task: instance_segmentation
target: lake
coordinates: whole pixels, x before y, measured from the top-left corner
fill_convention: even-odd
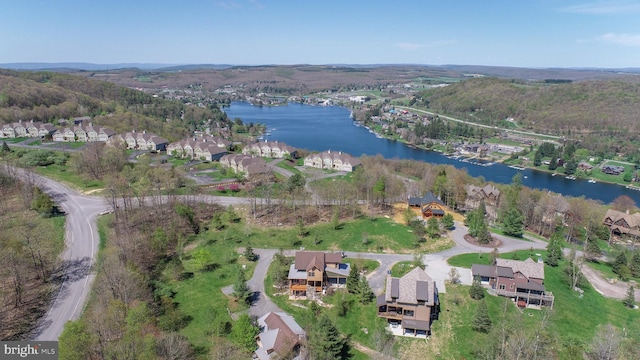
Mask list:
[[[623,186],[603,183],[589,183],[586,179],[569,180],[560,175],[552,176],[547,173],[528,169],[517,170],[502,164],[495,164],[491,166],[482,166],[451,159],[437,152],[412,148],[401,142],[380,138],[365,128],[357,125],[350,117],[350,110],[335,106],[313,106],[296,103],[291,103],[285,106],[267,107],[254,106],[245,102],[233,102],[230,107],[222,108],[230,119],[239,118],[245,123],[261,123],[266,125],[268,134],[265,139],[272,141],[280,141],[297,148],[301,148],[319,152],[328,150],[345,152],[355,156],[367,155],[374,156],[379,154],[386,158],[410,159],[439,164],[446,164],[465,169],[474,177],[483,176],[486,180],[498,183],[510,183],[514,175],[519,172],[523,175],[523,185],[533,188],[546,189],[560,194],[577,197],[582,196],[608,203],[621,195],[627,195],[640,205],[640,191],[628,189]]]

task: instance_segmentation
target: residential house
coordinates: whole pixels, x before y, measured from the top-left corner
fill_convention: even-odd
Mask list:
[[[68,127],[64,127],[66,128],[58,129],[52,136],[52,140],[55,142],[75,142],[76,140],[75,135],[76,137],[76,135],[73,129]]]
[[[329,149],[328,151],[309,155],[304,160],[304,166],[340,171],[353,172],[356,167],[361,165],[361,161],[346,153],[340,152],[342,151],[332,153]]]
[[[289,284],[289,296],[298,298],[300,297],[305,298],[309,295],[313,296],[318,292],[325,290],[330,287],[342,287],[346,286],[346,280],[349,275],[351,269],[349,264],[342,262],[342,254],[338,253],[329,253],[314,251],[298,251],[295,255],[295,261],[290,267],[288,276]]]
[[[628,212],[623,212],[611,209],[608,209],[604,217],[603,222],[605,226],[609,227],[611,234],[619,235],[628,235],[636,237],[640,237],[640,213],[629,214]]]
[[[155,134],[146,131],[138,132],[134,131],[123,134],[125,135],[119,134],[115,135],[108,140],[108,145],[113,146],[124,146],[128,149],[156,151],[165,151],[169,141]]]
[[[293,158],[297,157],[297,149],[286,144],[276,141],[265,141],[263,142],[258,142],[249,144],[243,149],[242,153],[246,155],[254,155],[262,157],[277,158],[283,158],[289,156],[293,157]]]
[[[607,165],[609,164],[601,166],[601,171],[606,174],[615,175],[619,175],[625,171],[625,168],[622,166]]]
[[[542,217],[542,221],[547,224],[553,225],[555,223],[556,219],[560,219],[561,223],[565,225],[570,209],[570,205],[566,199],[561,195],[557,195],[548,198],[544,208],[545,210]]]
[[[25,128],[26,123],[23,123],[21,119],[17,122],[5,124],[2,126],[2,130],[0,133],[0,137],[5,138],[16,138],[27,137],[28,135],[26,127]]]
[[[477,209],[482,201],[484,201],[486,213],[490,220],[493,220],[497,219],[497,211],[501,193],[494,185],[488,184],[483,187],[479,187],[471,184],[465,186],[467,196],[465,200],[465,208],[467,211]]]
[[[212,160],[216,160],[227,152],[232,144],[230,141],[217,137],[208,135],[204,136],[195,136],[167,145],[167,153],[172,156],[183,158],[198,158],[203,156],[206,158],[210,154]],[[213,149],[213,146],[218,147],[221,151]]]
[[[54,132],[52,136],[53,141],[60,142],[92,142],[96,141],[107,142],[115,133],[112,129],[99,126],[95,126],[89,122],[77,122],[78,119],[91,119],[88,117],[74,118],[74,126],[60,129]]]
[[[518,307],[537,307],[548,306],[553,307],[554,297],[552,293],[545,291],[544,282],[544,264],[541,260],[535,261],[530,258],[523,261],[499,258],[494,266],[474,264],[472,266],[472,273],[474,277],[479,277],[482,283],[489,286],[492,292],[498,295],[512,298]]]
[[[295,321],[293,317],[283,312],[270,312],[256,320],[261,331],[256,337],[258,348],[255,352],[256,357],[261,360],[282,359],[290,359],[294,360],[301,359],[301,345],[306,341],[306,333]]]
[[[239,154],[227,154],[220,157],[220,164],[226,168],[232,168],[237,173],[244,173],[244,178],[249,178],[258,175],[269,174],[271,172],[265,162],[262,158]]]
[[[437,217],[441,217],[445,215],[446,205],[438,198],[432,193],[434,192],[429,192],[421,197],[408,197],[408,207],[420,207],[423,218],[429,218],[433,216]]]
[[[409,333],[416,335],[423,334],[428,336],[432,322],[438,318],[439,310],[439,303],[438,290],[435,282],[421,267],[416,267],[408,273],[399,278],[387,276],[385,293],[377,297],[377,316],[385,319],[394,326],[400,326],[402,331],[402,335]]]
[[[590,164],[584,161],[582,161],[578,164],[577,168],[578,170],[582,170],[583,171],[588,172],[593,170],[593,165]]]

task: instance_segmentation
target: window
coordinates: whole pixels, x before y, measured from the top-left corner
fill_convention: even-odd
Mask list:
[[[414,311],[412,310],[404,310],[403,315],[406,316],[413,317],[414,315]]]
[[[504,284],[500,284],[499,287],[500,290],[505,290],[506,286]]]
[[[512,285],[510,285],[510,289],[513,289],[515,287]]]
[[[313,271],[309,271],[308,274],[309,277],[313,277],[315,276],[315,272]]]

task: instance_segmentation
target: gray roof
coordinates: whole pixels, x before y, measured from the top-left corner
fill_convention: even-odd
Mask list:
[[[435,283],[425,271],[418,266],[401,278],[388,277],[385,295],[385,301],[392,302],[394,297],[398,303],[417,304],[419,300],[424,301],[428,305],[434,305],[435,301],[437,289]]]
[[[504,259],[496,259],[498,267],[507,267],[512,269],[514,273],[519,272],[521,273],[529,279],[534,278],[540,279],[544,279],[544,263],[535,261],[529,258],[523,261]]]
[[[403,319],[401,323],[402,327],[404,328],[422,330],[429,330],[430,326],[428,321],[412,320],[407,319]]]
[[[487,277],[491,277],[495,278],[496,276],[496,270],[495,266],[487,265],[476,264],[472,264],[472,274],[475,278],[475,276]]]

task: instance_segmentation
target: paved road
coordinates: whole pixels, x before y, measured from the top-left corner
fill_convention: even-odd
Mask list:
[[[66,186],[59,183],[37,175],[32,174],[36,184],[44,192],[50,195],[54,201],[66,213],[65,238],[66,248],[62,255],[63,267],[62,283],[59,288],[50,309],[40,322],[32,335],[33,340],[57,340],[63,329],[65,323],[69,320],[77,319],[81,314],[91,287],[94,276],[91,270],[98,248],[99,238],[95,222],[97,215],[109,208],[107,202],[101,198],[82,196]],[[15,171],[18,176],[25,178],[27,173],[21,169],[4,170],[7,171]]]

